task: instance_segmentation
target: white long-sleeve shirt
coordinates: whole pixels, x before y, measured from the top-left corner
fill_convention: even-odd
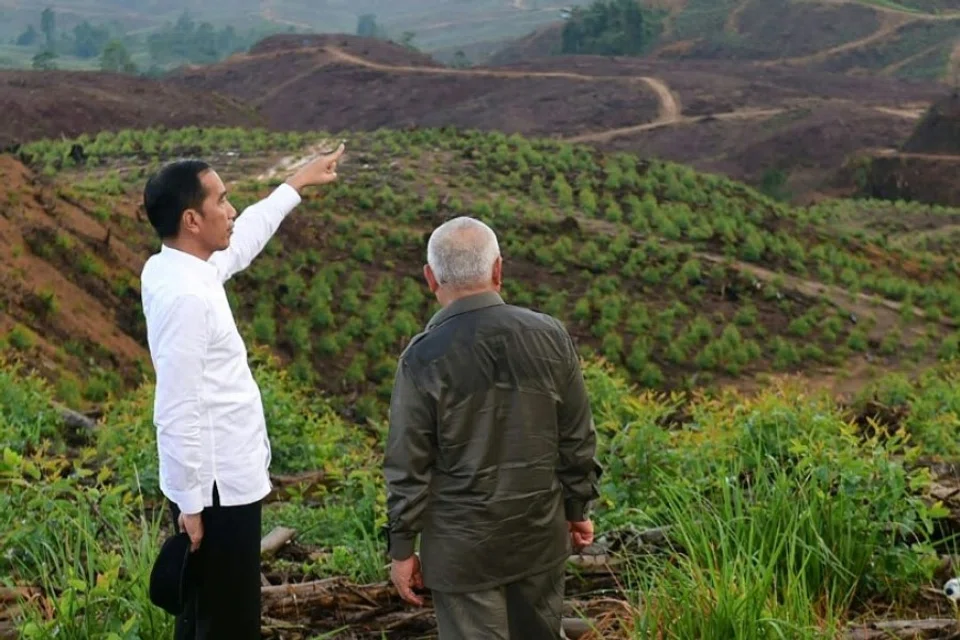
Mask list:
[[[268,469],[271,455],[260,392],[249,368],[246,348],[236,326],[223,285],[234,274],[247,267],[262,250],[287,215],[302,201],[298,192],[284,183],[265,199],[247,208],[236,220],[229,248],[212,255],[208,261],[166,246],[146,261],[141,276],[142,299],[149,347],[156,374],[154,421],[156,427],[161,491],[186,514],[194,514],[211,505],[214,482],[223,506],[248,504],[265,497],[271,489]]]

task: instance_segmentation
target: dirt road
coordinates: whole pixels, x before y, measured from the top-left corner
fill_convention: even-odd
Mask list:
[[[630,84],[643,83],[658,96],[658,115],[655,120],[624,127],[593,132],[564,138],[567,142],[575,143],[594,142],[607,142],[619,137],[632,135],[667,126],[696,123],[711,120],[735,120],[768,118],[787,111],[786,107],[766,108],[747,108],[726,112],[696,116],[683,116],[681,101],[664,80],[655,76],[595,75],[562,71],[543,71],[437,67],[429,66],[395,65],[376,62],[348,52],[336,46],[309,48],[317,57],[317,66],[308,69],[286,80],[258,99],[254,104],[262,105],[277,97],[285,89],[316,73],[317,69],[333,61],[390,73],[459,76],[475,76],[513,79],[536,78],[556,78],[582,82],[617,82]],[[874,106],[875,111],[898,117],[917,119],[922,116],[924,109],[907,109],[896,107]],[[235,57],[236,62],[256,57],[247,55]],[[259,55],[272,57],[277,56],[278,51]],[[845,47],[861,46],[856,43],[848,43]],[[827,55],[826,51],[814,55]],[[876,33],[868,38],[876,38]]]
[[[835,55],[865,47],[885,39],[897,32],[900,28],[913,21],[901,12],[892,14],[884,14],[880,27],[874,32],[862,38],[816,52],[812,54],[790,58],[782,58],[760,62],[758,66],[767,67],[785,65],[804,65],[815,62],[819,62]]]

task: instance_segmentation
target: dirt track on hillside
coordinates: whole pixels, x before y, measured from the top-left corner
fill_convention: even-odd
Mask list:
[[[682,109],[679,99],[662,79],[650,76],[601,76],[582,74],[574,72],[531,71],[483,69],[463,69],[405,66],[396,66],[373,62],[347,52],[337,47],[327,47],[326,52],[335,59],[351,64],[390,73],[416,73],[436,75],[458,75],[481,76],[501,78],[557,78],[588,82],[643,82],[657,95],[659,102],[658,119],[653,122],[638,127],[653,127],[669,125],[682,120]],[[614,132],[602,132],[595,134],[586,134],[585,141],[593,136],[620,135]]]
[[[782,58],[756,63],[760,66],[803,65],[818,62],[841,53],[862,48],[883,40],[896,33],[899,29],[914,21],[907,18],[903,13],[889,14],[885,13],[881,26],[874,32],[862,38],[822,50],[808,55],[789,58]]]
[[[960,12],[947,12],[939,14],[934,14],[901,10],[894,7],[877,4],[872,2],[868,3],[861,0],[816,0],[817,4],[832,4],[836,5],[849,4],[857,5],[871,9],[877,12],[890,15],[905,16],[914,20],[937,21],[944,21],[960,19]]]
[[[682,115],[682,106],[678,97],[663,80],[654,76],[591,75],[573,72],[486,69],[457,69],[442,67],[421,67],[409,65],[392,65],[371,61],[333,46],[327,46],[323,51],[334,59],[345,63],[389,73],[413,73],[417,74],[479,76],[503,78],[560,78],[586,82],[643,82],[658,96],[659,112],[656,120],[639,124],[566,137],[565,141],[574,143],[593,142],[607,142],[618,137],[633,135],[662,127],[680,124],[688,124],[712,120],[739,120],[771,117],[786,112],[786,108],[773,108],[769,109],[747,108],[724,112],[688,117]],[[888,107],[873,107],[876,111],[898,117],[917,119],[922,116],[922,112]],[[315,70],[309,69],[278,86],[267,96],[278,95],[280,91],[310,75]]]

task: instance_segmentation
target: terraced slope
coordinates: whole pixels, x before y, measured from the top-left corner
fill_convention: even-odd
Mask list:
[[[390,388],[392,354],[414,333],[434,307],[419,281],[426,234],[440,221],[456,214],[474,214],[490,221],[500,233],[508,265],[507,297],[563,316],[585,350],[603,355],[635,380],[655,388],[680,388],[722,382],[751,387],[759,374],[807,371],[814,378],[845,370],[860,378],[871,370],[926,363],[955,349],[954,321],[960,317],[955,261],[950,254],[922,253],[894,247],[879,233],[836,232],[833,208],[795,209],[773,202],[739,184],[682,167],[560,143],[449,129],[350,135],[343,183],[290,219],[264,257],[230,291],[248,337],[283,354],[297,376],[337,394],[361,398],[349,411],[369,411]],[[63,225],[51,233],[36,228],[31,209],[9,208],[13,228],[24,238],[18,260],[40,261],[96,294],[105,311],[88,310],[91,344],[115,335],[142,344],[134,275],[156,243],[134,209],[145,171],[153,161],[191,151],[213,156],[233,181],[238,206],[268,191],[248,178],[270,170],[263,152],[286,147],[292,161],[298,147],[317,135],[192,131],[171,135],[133,133],[77,142],[102,165],[57,169],[72,143],[41,143],[25,148],[37,171],[55,175],[52,192],[77,205],[76,216],[91,225],[85,232]],[[81,308],[66,288],[53,287],[46,308],[12,297],[3,312],[6,325],[23,335],[51,335],[50,327]],[[88,352],[46,348],[15,337],[7,342],[78,373]],[[26,288],[26,263],[11,261],[5,275]],[[114,357],[136,370],[137,349],[112,351]],[[8,203],[34,197],[20,185],[7,195]],[[8,165],[28,182],[40,179],[8,160]]]

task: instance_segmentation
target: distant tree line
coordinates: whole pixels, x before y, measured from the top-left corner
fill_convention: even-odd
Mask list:
[[[208,22],[197,23],[184,12],[175,24],[167,26],[147,36],[147,47],[152,60],[158,64],[183,61],[196,64],[211,63],[233,54],[247,49],[264,36],[253,32],[241,35],[237,33],[232,25],[216,29]]]
[[[642,7],[638,0],[598,0],[586,8],[580,7],[573,8],[562,32],[562,54],[621,55],[641,55],[657,40],[662,26],[663,12]]]
[[[147,67],[146,74],[158,73],[164,69],[184,63],[199,64],[216,62],[234,53],[245,50],[267,35],[278,30],[251,30],[244,34],[238,33],[232,25],[217,29],[209,22],[195,22],[185,11],[174,24],[166,24],[145,36],[133,37],[118,24],[95,24],[85,21],[77,25],[71,31],[58,30],[55,10],[48,7],[41,12],[39,29],[32,23],[13,41],[17,46],[34,49],[33,66],[37,69],[56,69],[59,56],[73,56],[83,60],[99,58],[99,68],[105,71],[138,73],[139,69],[133,60],[136,55]]]

